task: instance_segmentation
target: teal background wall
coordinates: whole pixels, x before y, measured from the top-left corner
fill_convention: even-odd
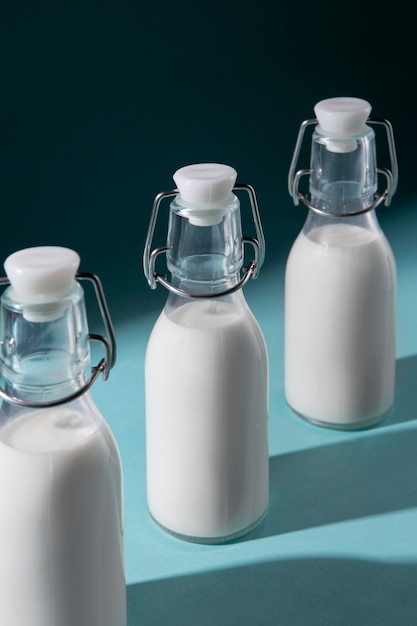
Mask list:
[[[82,269],[100,273],[116,315],[161,306],[162,296],[149,297],[141,266],[141,256],[153,197],[161,190],[172,188],[172,172],[187,163],[218,160],[235,166],[241,182],[251,182],[257,189],[267,241],[266,267],[285,255],[305,217],[303,208],[294,208],[286,190],[286,177],[300,121],[313,116],[313,105],[322,98],[348,94],[368,99],[373,105],[373,116],[390,118],[395,128],[400,169],[400,188],[392,209],[381,210],[382,221],[405,210],[414,201],[414,148],[417,126],[414,108],[414,86],[410,73],[415,58],[413,22],[405,10],[382,3],[353,1],[342,5],[327,0],[291,2],[214,0],[210,2],[128,1],[86,2],[11,2],[1,10],[0,197],[2,231],[0,258],[28,245],[57,244],[74,247],[82,256]],[[162,223],[158,243],[162,243],[165,227]]]

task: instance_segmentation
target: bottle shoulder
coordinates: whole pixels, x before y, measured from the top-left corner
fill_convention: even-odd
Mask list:
[[[239,298],[215,299],[200,299],[186,302],[174,308],[165,307],[155,324],[148,342],[147,356],[159,354],[158,358],[162,358],[169,352],[176,351],[180,354],[193,345],[193,354],[197,349],[204,352],[216,350],[221,354],[226,350],[234,350],[233,346],[240,344],[250,346],[257,353],[266,353],[265,341],[259,324],[246,302],[242,293]]]
[[[107,423],[87,391],[84,396],[64,405],[42,408],[29,408],[4,404],[0,414],[0,441],[7,446],[27,452],[37,453],[66,452],[94,443],[95,447],[100,447],[106,441],[110,449],[117,448],[114,438]],[[97,443],[101,440],[102,444]]]
[[[394,292],[396,285],[396,263],[391,247],[382,230],[370,230],[354,224],[327,224],[308,231],[303,230],[296,239],[290,251],[286,265],[285,277],[287,290],[296,285],[311,290],[316,288],[319,283],[327,291],[333,286],[338,289],[351,288],[355,284],[359,290],[361,285],[368,285],[368,289],[373,292]]]
[[[167,320],[172,323],[188,328],[203,329],[226,327],[230,325],[246,323],[249,325],[257,322],[244,297],[243,292],[239,291],[226,297],[218,298],[200,298],[192,299],[178,298],[174,300],[168,299],[166,304],[157,321],[162,324]]]
[[[360,223],[352,222],[345,220],[340,221],[329,221],[321,223],[310,224],[306,223],[301,231],[296,238],[290,250],[290,255],[296,252],[309,249],[318,253],[320,251],[328,253],[337,253],[337,250],[347,250],[352,249],[353,253],[359,253],[370,248],[392,255],[391,247],[384,233],[380,227],[371,228]]]
[[[147,389],[164,389],[166,382],[175,380],[179,390],[189,388],[190,381],[199,382],[204,390],[213,386],[227,387],[236,376],[240,377],[240,385],[250,371],[257,372],[264,383],[267,379],[268,359],[266,343],[259,324],[247,306],[243,313],[241,308],[234,309],[229,303],[208,300],[189,302],[169,316],[163,310],[156,323],[148,342],[145,361],[145,376]],[[246,386],[257,385],[256,380],[248,381]]]

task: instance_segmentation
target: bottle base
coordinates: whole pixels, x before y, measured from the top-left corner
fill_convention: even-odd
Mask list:
[[[252,532],[265,518],[268,512],[268,506],[263,513],[258,519],[248,526],[242,529],[224,536],[212,536],[208,537],[202,536],[196,536],[179,533],[168,528],[162,524],[149,512],[149,514],[153,521],[165,532],[179,539],[193,543],[208,544],[221,544],[230,542],[238,539]]]
[[[288,406],[295,415],[303,420],[316,426],[332,429],[348,431],[359,430],[370,428],[382,422],[389,414],[391,410],[391,406],[388,410],[381,414],[368,418],[343,422],[334,422],[322,420],[304,415],[296,410],[287,402]]]

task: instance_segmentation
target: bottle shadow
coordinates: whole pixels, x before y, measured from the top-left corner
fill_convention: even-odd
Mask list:
[[[417,506],[417,465],[416,461],[417,439],[417,411],[414,407],[416,398],[417,356],[399,360],[397,367],[398,382],[395,405],[389,417],[378,427],[361,432],[349,440],[318,447],[291,452],[270,458],[270,509],[263,523],[249,535],[239,541],[249,541],[318,526],[401,510],[410,509]],[[393,430],[388,426],[413,421],[408,428]]]
[[[201,626],[321,626],[327,625],[348,626],[354,624],[372,626],[409,626],[416,623],[416,607],[415,582],[417,575],[417,564],[386,563],[344,558],[301,558],[252,565],[129,585],[127,590],[128,604],[128,626],[182,626],[194,624]]]
[[[417,420],[417,355],[413,355],[396,360],[396,368],[395,399],[393,408],[386,420],[380,424],[379,429],[391,424],[407,422]]]

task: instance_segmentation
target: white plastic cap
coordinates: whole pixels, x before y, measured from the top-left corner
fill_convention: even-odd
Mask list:
[[[232,191],[236,181],[237,173],[235,169],[227,165],[212,163],[205,163],[186,166],[176,171],[173,177],[178,189],[182,202],[190,209],[187,213],[192,224],[202,226],[208,226],[220,222],[225,212],[221,208],[233,200]]]
[[[371,105],[366,100],[350,97],[338,97],[320,101],[314,108],[315,113],[319,123],[318,132],[329,137],[333,137],[340,141],[330,142],[327,146],[329,150],[337,152],[348,152],[356,149],[356,143],[351,138],[363,134],[366,130],[366,122],[369,117],[371,110]]]
[[[43,246],[24,249],[14,253],[7,258],[4,264],[5,270],[15,294],[22,303],[35,306],[25,307],[24,317],[36,321],[50,320],[59,317],[62,309],[59,305],[59,300],[73,290],[75,283],[75,276],[80,263],[79,255],[71,249],[55,246]],[[53,303],[58,303],[54,307]]]

